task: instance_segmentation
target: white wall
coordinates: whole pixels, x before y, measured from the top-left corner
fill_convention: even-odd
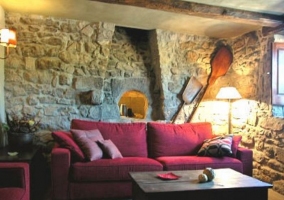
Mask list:
[[[0,59],[0,120],[1,122],[6,121],[5,112],[4,89],[4,60],[2,59]],[[5,27],[5,13],[2,7],[0,5],[0,29]],[[4,47],[0,46],[0,57],[4,57]]]

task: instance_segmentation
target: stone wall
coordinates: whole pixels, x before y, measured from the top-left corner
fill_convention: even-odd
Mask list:
[[[16,49],[12,49],[10,55],[5,64],[5,97],[10,100],[6,102],[6,112],[20,115],[24,113],[34,115],[41,119],[42,128],[51,130],[58,129],[68,129],[72,118],[84,118],[107,121],[126,121],[120,117],[118,103],[123,93],[130,90],[137,90],[146,95],[149,104],[146,120],[170,120],[177,111],[177,107],[182,103],[181,94],[186,82],[191,76],[206,77],[210,71],[209,56],[214,47],[216,41],[206,37],[190,36],[160,31],[147,31],[118,27],[105,23],[96,23],[31,15],[22,15],[15,13],[7,13],[6,22],[8,26],[16,29],[18,33],[18,45]]]
[[[213,123],[213,128],[215,133],[225,134],[227,131],[228,102],[220,101],[212,101],[216,95],[220,87],[230,85],[236,87],[239,91],[243,98],[232,103],[232,119],[233,133],[242,135],[242,141],[241,145],[245,147],[253,150],[253,176],[262,180],[273,184],[273,188],[284,195],[284,153],[283,149],[284,145],[284,118],[272,117],[271,92],[271,49],[273,41],[273,36],[263,37],[261,32],[253,32],[237,38],[226,41],[232,47],[234,55],[234,61],[226,76],[219,78],[208,92],[209,94],[200,105],[193,121],[209,121]]]
[[[6,18],[6,22],[7,26],[16,28],[18,36],[18,44],[16,49],[11,49],[11,53],[5,64],[5,84],[6,112],[9,113],[13,112],[17,114],[24,113],[38,116],[41,120],[43,128],[54,129],[66,129],[70,124],[70,120],[77,116],[86,116],[94,119],[98,110],[96,107],[92,109],[76,105],[86,105],[79,100],[82,94],[92,91],[94,92],[94,105],[101,104],[103,100],[103,83],[107,68],[110,47],[114,30],[114,26],[109,24],[93,23],[64,19],[57,19],[34,15],[23,15],[12,13],[7,13]]]
[[[41,120],[43,131],[36,133],[37,138],[36,143],[42,143],[51,140],[50,131],[57,129],[68,129],[72,118],[84,118],[107,121],[133,121],[119,116],[118,101],[122,94],[128,90],[137,90],[145,94],[149,103],[149,112],[146,120],[163,120],[170,121],[179,109],[183,102],[181,96],[189,78],[194,76],[205,85],[211,69],[210,60],[216,47],[222,44],[231,46],[234,57],[233,63],[225,76],[219,78],[214,85],[210,86],[197,110],[192,121],[211,121],[215,134],[227,134],[228,101],[218,101],[214,98],[221,86],[236,86],[243,98],[232,103],[232,132],[243,135],[243,140],[241,145],[254,151],[254,176],[260,179],[274,184],[274,189],[284,194],[284,153],[282,149],[284,145],[283,119],[273,117],[270,94],[271,88],[271,49],[272,37],[263,37],[260,32],[253,32],[240,37],[227,40],[218,40],[210,38],[169,32],[160,30],[146,31],[128,29],[105,23],[92,23],[88,22],[33,15],[23,15],[15,13],[6,13],[6,26],[16,28],[18,35],[18,45],[16,49],[12,49],[10,57],[5,61],[5,95],[7,112],[34,114]],[[185,105],[182,111],[184,117],[182,123],[186,121],[193,105]]]
[[[163,96],[162,96],[164,108],[164,115],[166,120],[171,120],[176,113],[178,112],[178,108],[183,104],[182,94],[187,84],[189,79],[194,76],[204,85],[206,85],[206,81],[211,69],[210,62],[210,57],[215,48],[219,45],[217,40],[211,39],[206,37],[202,37],[183,34],[178,34],[160,30],[157,30],[158,45],[159,53],[161,76],[162,82],[161,89],[163,92]]]

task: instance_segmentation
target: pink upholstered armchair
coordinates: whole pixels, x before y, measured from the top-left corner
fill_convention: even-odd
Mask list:
[[[29,167],[27,163],[22,163],[10,162],[8,163],[0,163],[0,199],[11,200],[30,200],[30,182]]]

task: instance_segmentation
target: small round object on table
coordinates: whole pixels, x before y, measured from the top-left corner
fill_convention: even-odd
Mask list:
[[[203,170],[203,174],[206,174],[208,178],[208,181],[212,181],[215,177],[215,173],[213,169],[211,168],[206,168]]]
[[[209,181],[208,180],[208,178],[206,174],[200,174],[198,177],[199,182],[202,183]]]

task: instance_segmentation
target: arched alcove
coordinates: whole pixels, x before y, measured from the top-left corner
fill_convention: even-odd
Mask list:
[[[145,95],[138,91],[132,90],[124,93],[121,97],[118,103],[118,105],[120,109],[120,115],[123,116],[134,118],[143,119],[145,119],[147,115],[148,105],[148,101]]]

